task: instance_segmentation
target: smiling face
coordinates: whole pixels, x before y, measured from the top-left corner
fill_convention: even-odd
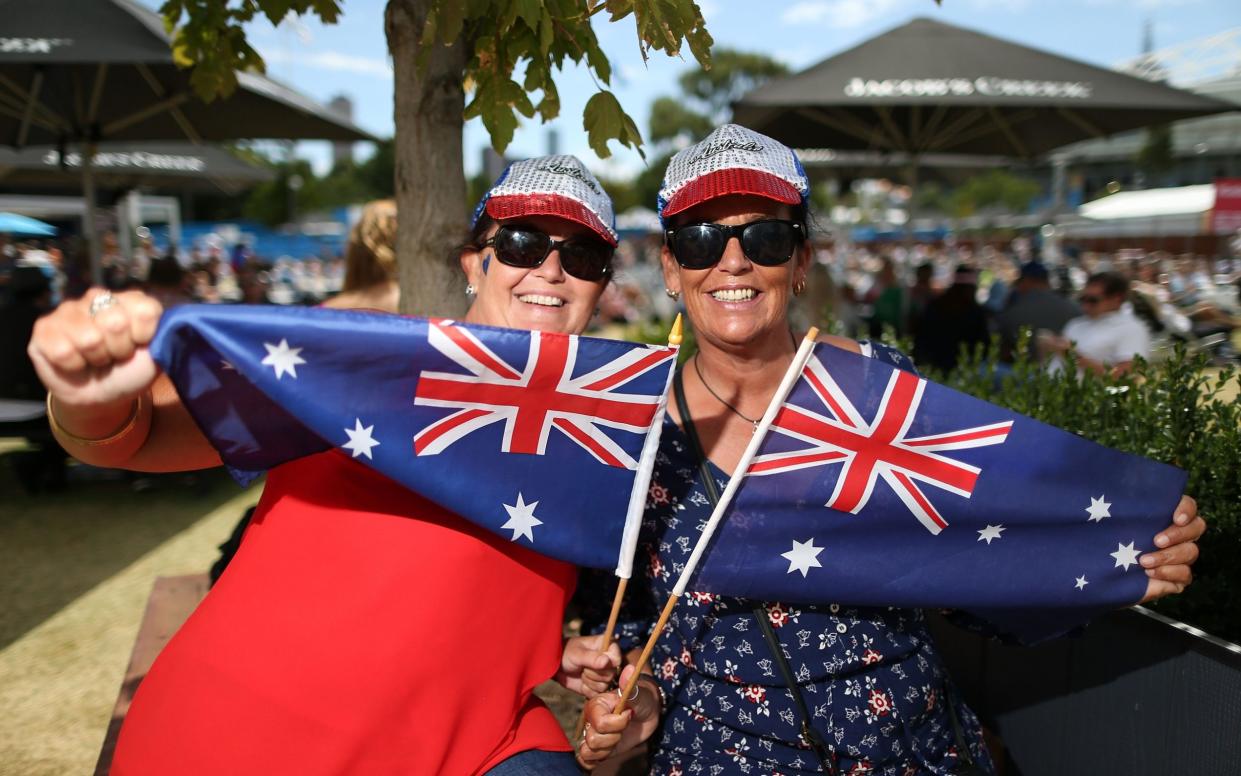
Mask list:
[[[730,239],[719,262],[708,269],[696,270],[681,268],[667,245],[663,247],[662,258],[666,285],[671,291],[680,291],[698,341],[733,351],[761,347],[772,336],[787,340],[789,327],[787,314],[793,286],[805,278],[809,260],[807,244],[803,242],[788,263],[772,267],[755,264],[745,256],[737,239]],[[791,207],[760,197],[736,195],[718,198],[689,209],[675,217],[674,226],[697,223],[713,223],[730,226],[766,219],[792,219]]]
[[[469,322],[496,326],[575,334],[583,332],[593,313],[607,280],[592,282],[571,276],[561,267],[559,250],[553,250],[538,268],[527,269],[509,266],[496,259],[492,247],[484,247],[479,250],[464,250],[460,258],[468,280],[478,293],[464,319]],[[494,236],[500,225],[523,226],[545,232],[557,241],[573,238],[600,240],[588,227],[556,217],[533,216],[491,224],[479,242]]]

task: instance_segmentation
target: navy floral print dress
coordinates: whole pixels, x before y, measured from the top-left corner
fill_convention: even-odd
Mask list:
[[[948,703],[954,703],[962,739],[970,749],[977,774],[994,773],[975,715],[949,689],[948,679],[920,610],[769,603],[762,604],[798,681],[815,726],[833,749],[839,773],[899,775],[964,773]],[[664,699],[664,721],[651,741],[651,774],[798,774],[823,772],[814,751],[798,742],[800,719],[755,619],[755,601],[688,592],[677,605],[650,661]],[[620,646],[625,650],[643,645],[712,510],[686,435],[670,418],[665,420],[626,608],[618,625]],[[584,577],[578,594],[584,608],[609,601],[610,577]],[[863,343],[863,353],[912,372],[913,365],[899,350]],[[587,627],[605,622],[607,611],[585,611]],[[721,493],[729,475],[711,465]]]

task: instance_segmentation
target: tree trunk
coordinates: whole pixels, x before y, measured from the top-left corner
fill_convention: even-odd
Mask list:
[[[466,46],[460,41],[449,48],[435,43],[422,73],[416,65],[417,47],[430,4],[429,0],[389,0],[385,14],[386,33],[395,75],[395,196],[398,208],[397,254],[402,313],[426,316],[458,317],[466,310],[465,282],[455,249],[466,239],[466,197],[462,143],[464,98],[463,75],[466,62]]]

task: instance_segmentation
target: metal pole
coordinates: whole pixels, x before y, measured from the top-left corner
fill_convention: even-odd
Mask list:
[[[96,143],[88,142],[83,145],[82,158],[82,173],[84,204],[84,222],[83,226],[88,245],[92,285],[103,286],[103,270],[101,260],[101,250],[96,221],[96,192],[93,174],[93,160],[96,150]]]
[[[915,198],[919,174],[919,156],[915,153],[910,153],[907,176],[907,180],[910,192],[907,208],[907,218],[904,239],[906,251],[906,264],[908,265],[912,260],[915,239],[914,228],[914,221],[916,213]]]

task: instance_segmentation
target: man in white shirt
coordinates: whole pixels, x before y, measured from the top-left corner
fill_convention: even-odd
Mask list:
[[[1041,343],[1045,350],[1058,354],[1064,354],[1072,343],[1076,349],[1078,368],[1100,374],[1120,375],[1130,370],[1135,356],[1149,357],[1151,336],[1145,325],[1128,310],[1123,308],[1129,288],[1128,280],[1116,272],[1102,272],[1089,277],[1079,300],[1084,315],[1068,321],[1062,337],[1045,337]]]

